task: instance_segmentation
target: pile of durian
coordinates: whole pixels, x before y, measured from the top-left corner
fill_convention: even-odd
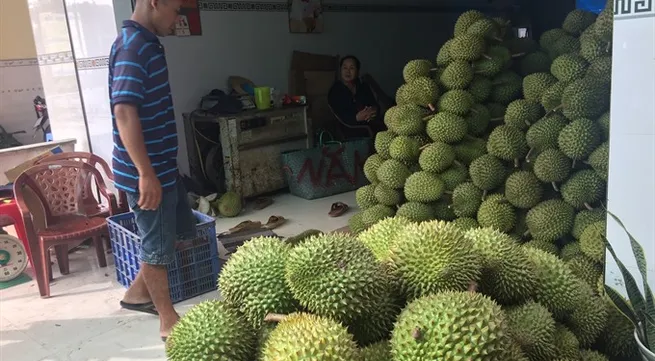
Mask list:
[[[508,235],[489,227],[464,230],[454,222],[436,221],[416,222],[397,216],[383,219],[357,236],[343,233],[315,234],[295,239],[294,244],[275,237],[254,238],[238,248],[225,265],[219,278],[220,300],[206,301],[195,306],[183,316],[168,338],[165,349],[171,361],[301,361],[634,361],[639,360],[631,323],[610,304],[604,292],[602,279],[579,273],[559,257],[539,249],[522,245]],[[580,257],[580,251],[570,250],[568,257]]]
[[[384,115],[388,131],[378,133],[375,139],[376,154],[369,157],[363,167],[370,184],[357,190],[356,197],[360,211],[349,220],[350,229],[357,234],[385,217],[397,215],[416,221],[437,220],[453,221],[464,227],[490,227],[512,235],[516,239],[555,254],[582,247],[588,249],[589,259],[572,261],[578,269],[598,269],[605,249],[597,234],[604,231],[603,203],[606,197],[609,144],[609,121],[613,1],[608,1],[607,8],[599,15],[579,10],[569,12],[561,27],[547,31],[537,40],[515,37],[508,22],[498,18],[490,18],[475,10],[464,12],[455,23],[454,37],[445,43],[438,53],[435,64],[425,59],[412,60],[403,68],[405,83],[397,90],[397,104]],[[597,228],[583,236],[584,227],[596,222]]]

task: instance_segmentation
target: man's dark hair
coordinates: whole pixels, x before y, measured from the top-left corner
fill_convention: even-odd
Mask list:
[[[355,68],[356,66],[357,70],[360,70],[361,64],[360,60],[356,57],[353,55],[349,55],[342,57],[340,61],[340,67],[342,67],[344,62],[349,59],[353,60],[354,64],[355,62]]]

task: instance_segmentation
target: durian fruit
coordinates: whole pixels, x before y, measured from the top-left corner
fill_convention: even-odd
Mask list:
[[[402,242],[397,242],[391,252],[394,266],[406,287],[410,298],[415,298],[448,290],[464,290],[468,288],[471,282],[480,280],[480,257],[475,252],[471,252],[472,242],[464,236],[464,231],[449,223],[441,221],[431,221],[406,226],[398,235]]]
[[[446,291],[418,299],[409,304],[401,313],[392,334],[391,348],[394,361],[412,361],[429,360],[452,361],[460,360],[481,361],[503,361],[511,341],[507,335],[507,325],[504,313],[498,304],[486,296],[479,293]],[[448,335],[446,343],[443,335]]]
[[[441,74],[440,79],[441,84],[447,89],[451,90],[454,89],[464,89],[468,87],[474,78],[474,72],[472,67],[467,61],[461,60],[454,60],[448,65]]]
[[[551,86],[557,83],[557,79],[549,73],[544,72],[542,73],[534,73],[527,76],[523,79],[523,94],[524,98],[530,101],[536,102],[540,102],[543,95],[546,90]]]
[[[581,294],[578,281],[574,275],[564,262],[555,255],[530,247],[523,247],[530,261],[536,269],[537,283],[535,290],[535,300],[547,308],[552,313],[554,317],[558,318],[573,311],[580,300]]]
[[[421,77],[428,77],[432,68],[432,64],[429,60],[423,59],[416,59],[414,60],[410,60],[405,66],[403,70],[403,77],[406,83],[409,83]]]
[[[502,160],[509,161],[514,161],[516,166],[520,158],[524,158],[527,154],[529,149],[524,133],[517,128],[505,125],[501,125],[494,129],[489,136],[487,144],[487,151],[492,155]]]
[[[377,171],[380,166],[385,160],[378,154],[371,154],[367,159],[364,164],[363,169],[365,176],[370,183],[375,184],[379,182],[377,178]]]
[[[341,233],[317,235],[292,249],[287,260],[285,278],[290,290],[301,305],[313,313],[322,316],[329,317],[347,324],[369,309],[381,303],[384,296],[388,280],[384,274],[384,270],[373,254],[363,243],[352,237]]]
[[[411,174],[409,168],[403,163],[397,160],[393,159],[388,159],[381,164],[376,173],[376,175],[379,181],[384,184],[388,187],[392,189],[398,189],[403,188],[406,180]]]
[[[496,157],[490,154],[486,154],[476,159],[470,164],[469,171],[471,179],[474,185],[484,191],[492,190],[503,184],[507,172],[503,163]]]
[[[481,227],[489,227],[504,232],[508,232],[512,230],[516,224],[516,213],[514,208],[502,194],[493,194],[486,197],[486,198],[481,204],[477,214],[477,220]]]
[[[482,263],[482,276],[480,284],[482,292],[488,295],[501,304],[509,305],[520,303],[531,298],[536,282],[533,266],[528,260],[518,244],[508,235],[491,228],[477,228],[466,231],[465,236],[472,241],[474,250],[481,255]]]
[[[396,134],[390,131],[382,131],[377,133],[374,142],[374,147],[377,153],[382,160],[386,160],[390,158],[389,149],[390,145],[392,141],[396,136]]]
[[[368,227],[364,224],[363,217],[363,213],[360,212],[355,214],[348,220],[348,227],[351,233],[353,234],[357,234],[365,230]]]
[[[580,237],[580,246],[582,253],[592,260],[601,263],[605,260],[606,240],[605,241],[606,234],[606,221],[598,221],[587,226],[582,233]]]
[[[575,241],[563,246],[560,252],[560,258],[565,261],[569,261],[580,256],[585,256],[581,253],[579,242]],[[573,273],[579,274],[575,271],[573,266],[571,266]]]
[[[417,222],[427,221],[435,219],[435,211],[433,207],[429,204],[422,203],[418,202],[406,202],[398,208],[396,212],[396,216],[404,217],[412,221]]]
[[[439,173],[449,168],[453,163],[455,161],[456,155],[454,148],[450,145],[442,142],[435,142],[425,147],[422,151],[418,159],[419,164],[423,170],[435,173]]]
[[[587,226],[597,222],[606,221],[606,213],[602,208],[597,208],[592,210],[584,209],[577,213],[574,221],[574,225],[573,229],[571,233],[576,239],[580,239],[583,232]]]
[[[505,185],[505,196],[508,202],[512,204],[515,207],[523,209],[529,209],[537,205],[541,201],[543,194],[543,188],[538,178],[531,171],[519,171],[510,175],[507,179]]]
[[[389,341],[382,341],[366,347],[360,350],[360,361],[387,361],[391,360],[391,347]]]
[[[475,102],[481,103],[489,99],[491,94],[493,85],[490,79],[486,77],[476,74],[470,84],[467,90],[473,97]]]
[[[467,231],[473,229],[479,228],[479,224],[475,218],[465,217],[461,217],[457,218],[453,221],[451,223],[459,228],[464,231]]]
[[[571,231],[575,215],[575,211],[573,207],[564,201],[556,199],[551,199],[540,203],[528,211],[526,218],[526,224],[531,235],[535,239],[553,242],[563,237]]]
[[[467,126],[467,130],[469,135],[477,136],[485,134],[489,126],[489,124],[492,120],[491,115],[489,111],[484,105],[480,104],[473,104],[470,112],[466,117]]]
[[[196,305],[183,315],[173,328],[167,339],[165,348],[167,358],[172,361],[207,361],[211,360],[228,361],[251,361],[255,356],[257,339],[255,330],[251,327],[237,310],[220,301],[208,300]]]
[[[564,21],[562,25],[562,29],[572,35],[579,35],[596,21],[596,15],[591,12],[579,9],[574,9],[573,11],[569,12]]]
[[[452,208],[456,216],[461,217],[476,217],[479,208],[482,202],[483,191],[475,186],[472,182],[468,182],[458,185],[454,190],[452,196]]]
[[[575,173],[562,185],[561,189],[562,199],[577,209],[581,209],[585,207],[591,209],[591,204],[601,201],[606,192],[607,185],[602,178],[601,179],[593,169],[583,169]]]
[[[561,82],[569,82],[584,77],[589,65],[583,57],[577,54],[563,54],[553,60],[550,71],[552,75],[556,77]]]
[[[587,162],[594,170],[598,176],[607,182],[608,178],[609,158],[609,143],[610,142],[606,141],[596,148],[589,156]]]
[[[562,113],[569,119],[596,119],[609,109],[610,94],[610,90],[604,82],[586,77],[574,81],[567,85],[562,94]]]
[[[403,202],[403,194],[401,190],[396,189],[392,189],[381,183],[375,185],[373,194],[375,199],[379,204],[387,206],[395,206]]]
[[[270,334],[264,347],[262,361],[299,360],[332,361],[359,360],[359,351],[352,337],[344,326],[329,318],[306,313],[295,313],[287,316],[276,317],[281,320],[277,326]]]
[[[429,137],[435,142],[441,142],[451,144],[459,142],[466,136],[468,127],[466,120],[462,116],[449,112],[443,111],[436,114],[429,119],[426,127],[426,131]]]
[[[394,216],[396,212],[391,207],[379,204],[365,210],[361,214],[361,222],[364,228],[368,228],[379,221],[385,218]]]
[[[361,347],[366,347],[379,342],[389,340],[396,320],[401,311],[401,306],[404,302],[404,295],[402,291],[402,286],[391,268],[386,274],[389,279],[387,283],[388,287],[384,299],[379,303],[366,311],[348,325],[348,330],[353,336],[357,344]]]
[[[549,72],[552,60],[546,52],[539,50],[526,55],[520,61],[519,69],[522,76],[526,76],[534,73],[545,72]]]
[[[566,262],[566,263],[574,274],[581,280],[585,282],[592,287],[596,286],[603,273],[603,268],[601,264],[590,259],[582,253],[578,245],[578,250],[579,254],[571,257]],[[560,253],[560,256],[563,260],[564,258]],[[577,245],[580,243],[572,243]]]
[[[446,190],[450,192],[454,191],[457,186],[465,182],[469,179],[468,169],[463,165],[459,163],[454,163],[451,167],[444,171],[439,174],[439,178],[444,182]]]
[[[551,183],[555,190],[560,191],[556,183],[562,182],[569,178],[572,167],[572,160],[559,150],[560,149],[548,149],[539,154],[534,161],[533,171],[536,177],[542,182]]]
[[[523,247],[528,247],[540,250],[547,253],[554,255],[558,255],[559,254],[559,250],[556,244],[553,243],[549,241],[537,240],[532,240],[523,244]]]
[[[567,35],[567,32],[560,28],[555,28],[546,31],[540,36],[539,42],[541,47],[547,50],[551,49],[554,44],[563,36]]]
[[[418,141],[413,138],[409,136],[403,136],[399,135],[392,140],[389,146],[389,154],[391,158],[399,161],[407,163],[417,161],[420,153],[420,145]]]
[[[454,36],[458,36],[464,34],[468,31],[469,27],[479,20],[485,19],[487,15],[477,10],[470,10],[461,14],[458,18],[455,24],[454,29]]]
[[[435,104],[439,97],[439,87],[435,80],[429,77],[418,77],[413,80],[405,84],[405,101],[400,102],[399,104],[412,104],[427,107]]]
[[[390,262],[390,251],[398,240],[398,234],[407,226],[413,222],[403,217],[397,216],[383,219],[365,231],[359,234],[357,238],[367,247],[371,250],[375,257],[381,262]]]
[[[601,142],[601,132],[597,125],[591,120],[583,118],[578,118],[563,128],[558,138],[558,145],[560,149],[568,157],[574,160],[586,159]]]
[[[449,51],[450,57],[456,60],[469,61],[473,61],[481,57],[484,53],[486,49],[486,45],[483,37],[472,34],[464,34],[460,35],[456,35],[449,46]]]
[[[430,172],[424,171],[420,171],[414,173],[407,178],[404,188],[405,197],[408,201],[426,203],[434,202],[440,199],[445,189],[445,184],[439,177]]]
[[[556,356],[557,352],[555,345],[556,324],[551,313],[545,306],[533,301],[529,301],[522,305],[506,309],[507,318],[511,337],[520,346],[522,350],[530,360],[551,360]]]
[[[465,90],[459,89],[453,89],[443,94],[439,100],[438,104],[438,108],[440,112],[446,112],[462,116],[466,115],[471,109],[471,108],[475,102],[473,97],[470,93]]]
[[[601,84],[606,84],[606,86],[610,86],[611,81],[612,67],[612,57],[608,55],[606,56],[602,56],[592,61],[589,66],[586,73],[586,77],[598,80]]]
[[[578,280],[579,290],[582,296],[574,308],[573,312],[566,317],[566,323],[579,341],[582,348],[591,347],[606,326],[607,318],[607,306],[605,300],[596,294],[593,287],[581,280]]]
[[[558,138],[561,131],[567,124],[566,118],[556,113],[548,115],[531,125],[526,134],[526,141],[531,150],[531,152],[534,151],[538,154],[549,149],[553,149],[558,147]]]
[[[375,197],[374,193],[376,185],[370,184],[365,186],[358,188],[355,193],[356,202],[360,209],[365,210],[374,206],[378,203]]]
[[[315,235],[322,234],[323,232],[319,230],[315,229],[308,229],[294,236],[288,237],[283,240],[285,244],[286,243],[292,246],[292,247]]]
[[[388,109],[384,116],[384,121],[390,131],[398,135],[412,136],[421,134],[425,128],[425,122],[422,120],[426,113],[424,109],[419,106],[411,104],[406,104],[392,107]]]
[[[225,301],[241,311],[254,329],[260,327],[267,313],[288,313],[296,311],[299,307],[284,279],[286,262],[292,246],[275,237],[258,237],[246,242],[233,253],[222,269],[218,280],[220,292]]]
[[[609,361],[609,359],[604,355],[599,352],[591,350],[581,350],[580,353],[580,360],[583,361]]]
[[[452,41],[452,39],[446,41],[440,49],[438,53],[436,58],[436,62],[437,66],[441,67],[445,67],[453,61],[452,56],[451,58],[449,48]]]
[[[579,357],[580,348],[580,344],[574,333],[570,331],[567,327],[561,324],[556,324],[555,336],[554,341],[556,354],[555,359],[560,360],[566,360],[568,359],[573,360],[577,360]]]
[[[543,110],[538,102],[533,102],[523,99],[519,99],[510,103],[507,107],[504,120],[506,125],[517,128],[521,130],[527,130],[531,124],[535,123],[542,118]]]
[[[513,101],[520,98],[522,86],[522,78],[515,72],[506,70],[501,72],[492,79],[494,87],[492,91],[491,98],[492,101],[506,105],[510,104]]]

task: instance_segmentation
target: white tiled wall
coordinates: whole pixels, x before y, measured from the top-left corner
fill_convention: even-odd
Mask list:
[[[33,100],[37,95],[44,96],[38,64],[36,59],[21,59],[19,60],[0,60],[0,124],[4,127],[7,132],[12,132],[24,130],[26,134],[19,134],[15,135],[16,139],[24,144],[29,144],[41,141],[43,135],[39,132],[34,139],[32,129],[36,120],[36,116],[33,106]]]
[[[655,289],[655,32],[655,9],[652,2],[650,10],[645,8],[646,3],[629,0],[620,0],[615,8],[620,12],[615,15],[613,49],[611,129],[610,146],[610,168],[608,191],[608,209],[618,216],[637,240],[642,244],[649,265],[647,277],[650,287]],[[608,238],[622,262],[636,276],[637,282],[642,285],[628,238],[616,222],[608,217]],[[616,264],[608,253],[607,264],[606,283],[622,290],[621,276]]]

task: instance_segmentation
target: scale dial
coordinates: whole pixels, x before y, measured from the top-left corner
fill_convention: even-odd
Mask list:
[[[26,269],[28,261],[26,251],[22,243],[18,238],[4,234],[0,234],[0,282],[6,282],[16,278]]]

